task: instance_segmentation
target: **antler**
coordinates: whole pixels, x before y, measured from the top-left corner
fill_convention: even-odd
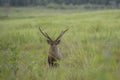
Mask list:
[[[55,41],[59,40],[63,35],[67,30],[68,32],[68,29],[66,29],[66,30],[61,32],[59,36],[57,37]]]
[[[52,40],[49,36],[48,34],[43,32],[39,26],[39,28],[40,32],[48,39],[51,41],[52,41]]]

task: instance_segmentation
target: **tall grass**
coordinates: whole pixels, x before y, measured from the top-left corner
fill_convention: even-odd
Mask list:
[[[38,10],[40,9],[34,10],[35,9],[30,10],[20,9],[16,12],[17,9],[13,8],[9,15],[9,19],[0,19],[0,80],[119,80],[120,68],[120,35],[119,37],[120,31],[120,11],[118,10],[109,10],[99,11],[85,12],[75,11],[53,10]],[[41,35],[38,29],[38,27],[40,27],[46,32],[54,39],[58,36],[61,31],[67,29],[65,28],[69,28],[69,31],[62,37],[62,41],[58,47],[59,47],[62,53],[62,59],[60,62],[60,66],[56,68],[49,68],[47,62],[47,57],[49,45],[46,43],[46,39]]]

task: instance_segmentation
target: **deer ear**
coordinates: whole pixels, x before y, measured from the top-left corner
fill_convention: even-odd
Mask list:
[[[49,40],[46,41],[48,42],[46,43],[51,44],[51,41]]]
[[[60,42],[60,40],[58,40],[57,39],[56,44],[59,44]]]

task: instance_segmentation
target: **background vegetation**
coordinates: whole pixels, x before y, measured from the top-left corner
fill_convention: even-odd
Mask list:
[[[8,17],[4,17],[3,18],[2,13],[0,15],[0,80],[119,80],[120,78],[119,73],[120,75],[120,10],[105,10],[91,11],[69,10],[42,9],[40,8],[10,8],[9,15]],[[60,45],[59,46],[61,50],[62,54],[62,59],[60,63],[60,66],[56,68],[49,68],[47,62],[47,55],[49,46],[48,45],[45,38],[40,33],[38,29],[38,27],[40,27],[46,32],[54,39],[63,30],[69,27],[69,31],[62,37],[62,41]],[[3,8],[0,8],[2,12]]]
[[[111,8],[120,8],[120,0],[0,0],[0,6],[42,6],[52,8],[50,7],[55,8],[67,8],[64,6],[70,6],[78,8],[78,6],[82,5],[86,5],[86,7],[89,7],[89,5],[94,7],[96,6],[97,7],[106,8],[104,7]]]

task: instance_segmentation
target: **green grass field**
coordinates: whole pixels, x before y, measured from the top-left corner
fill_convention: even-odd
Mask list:
[[[3,17],[4,13],[0,12],[0,80],[119,80],[120,78],[120,22],[120,10],[103,10],[91,11],[69,10],[56,10],[52,9],[52,10],[43,9],[35,8],[37,9],[31,8],[10,8],[9,15],[7,18]],[[38,27],[41,27],[43,31],[47,32],[50,36],[54,39],[58,36],[61,31],[66,29],[69,28],[69,31],[65,33],[59,46],[58,44],[59,49],[60,48],[62,55],[62,59],[60,62],[60,66],[56,68],[49,68],[48,64],[47,63],[47,57],[49,46],[46,41],[46,40],[43,35],[39,33]],[[0,8],[1,12],[3,8]]]

